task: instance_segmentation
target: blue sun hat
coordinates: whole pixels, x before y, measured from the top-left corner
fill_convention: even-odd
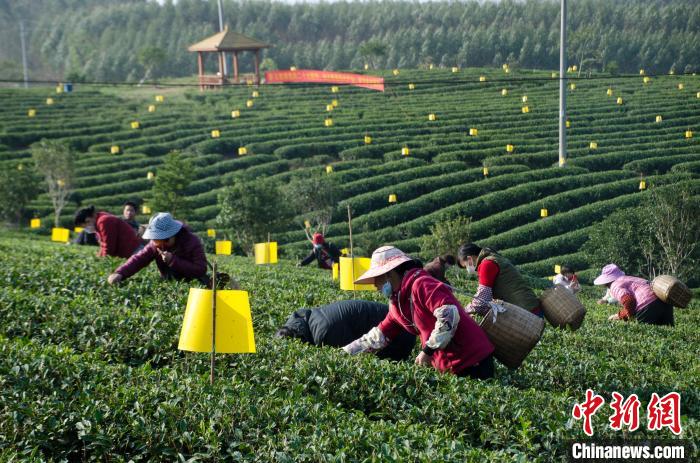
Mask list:
[[[147,227],[143,235],[143,239],[153,239],[160,240],[169,239],[180,231],[183,226],[183,223],[174,219],[170,213],[163,212],[157,214],[151,218]]]

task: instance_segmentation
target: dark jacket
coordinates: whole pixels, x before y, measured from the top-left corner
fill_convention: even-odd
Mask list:
[[[83,245],[99,246],[99,243],[96,232],[90,233],[84,229],[79,232],[75,239],[73,241],[74,244]]]
[[[96,217],[95,228],[101,247],[99,255],[104,257],[108,255],[116,257],[129,258],[141,244],[139,239],[134,231],[125,221],[120,218],[105,212],[97,212]]]
[[[312,309],[300,309],[291,314],[284,326],[293,332],[295,336],[308,343],[320,346],[342,347],[359,338],[381,322],[386,316],[389,310],[387,305],[370,301],[358,300],[345,300]],[[415,344],[415,336],[404,331],[398,336],[385,348],[376,354],[381,358],[389,358],[393,360],[407,360]]]
[[[207,261],[200,238],[191,232],[187,227],[183,227],[175,236],[176,240],[173,248],[168,250],[173,254],[173,258],[169,264],[165,263],[160,256],[155,244],[151,242],[139,252],[114,271],[121,274],[123,279],[127,279],[155,260],[159,271],[163,278],[187,279],[200,279],[206,276],[207,268]]]
[[[319,268],[328,269],[332,269],[332,263],[338,263],[341,255],[339,249],[334,244],[324,243],[320,249],[314,247],[309,255],[300,262],[300,266],[305,266],[311,263],[315,259],[317,262]]]
[[[130,220],[123,219],[125,222],[126,223],[138,234],[140,226],[139,222],[138,222],[134,220],[128,221]]]

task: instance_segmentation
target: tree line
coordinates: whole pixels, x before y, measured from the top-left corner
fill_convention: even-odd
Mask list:
[[[293,4],[271,1],[224,0],[225,21],[234,30],[274,45],[263,53],[265,68],[362,69],[366,63],[374,69],[414,68],[431,64],[439,66],[500,66],[504,63],[529,68],[556,69],[559,57],[559,0],[545,0],[486,2],[446,2],[384,1]],[[15,79],[22,77],[19,20],[25,24],[31,78],[112,81],[136,81],[167,76],[184,76],[196,73],[196,60],[186,47],[218,31],[217,0],[169,0],[162,4],[144,0],[42,0],[40,9],[32,0],[0,0],[0,78]],[[643,68],[649,73],[695,72],[700,65],[700,3],[694,0],[579,0],[569,3],[569,36],[568,59],[587,70],[630,73]],[[252,58],[241,60],[243,72],[251,71]],[[208,62],[212,73],[215,60]]]

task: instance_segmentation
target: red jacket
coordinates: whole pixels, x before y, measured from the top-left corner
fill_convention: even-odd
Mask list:
[[[175,236],[176,240],[174,247],[168,250],[174,256],[168,265],[164,262],[155,246],[154,242],[150,242],[147,246],[114,271],[119,273],[125,280],[148,265],[155,259],[162,278],[189,279],[197,279],[205,276],[207,271],[207,262],[201,240],[187,228],[183,227]]]
[[[104,212],[98,212],[96,215],[95,229],[100,242],[100,250],[99,255],[103,257],[108,256],[127,258],[131,257],[133,253],[140,244],[139,239],[131,226],[121,219],[111,214]]]
[[[437,280],[421,269],[412,269],[405,273],[398,296],[392,296],[389,312],[387,316],[378,326],[381,332],[389,339],[394,339],[403,330],[419,335],[423,347],[429,338],[435,326],[436,319],[432,312],[444,305],[455,305],[458,309],[460,318],[457,329],[452,339],[444,349],[435,351],[432,356],[433,366],[440,371],[457,373],[480,362],[493,353],[494,347],[484,332],[466,312],[447,286]]]

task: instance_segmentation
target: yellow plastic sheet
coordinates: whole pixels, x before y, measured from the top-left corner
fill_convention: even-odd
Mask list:
[[[254,246],[255,262],[257,265],[263,264],[275,264],[278,262],[277,253],[277,242],[256,243]]]
[[[216,233],[215,229],[207,229],[207,236],[210,237],[216,237]]]
[[[70,235],[70,230],[65,228],[52,228],[52,233],[51,240],[57,242],[63,242],[65,243],[69,241]]]
[[[249,300],[247,291],[222,290],[217,292],[216,301],[216,342],[215,349],[217,353],[255,353],[256,349]],[[195,352],[211,352],[212,326],[212,290],[191,288],[181,330],[178,349]]]
[[[332,268],[332,277],[333,281],[335,281],[339,279],[339,263],[333,263]]]
[[[41,226],[41,219],[37,218],[34,218],[30,220],[30,228],[35,229],[40,228]]]
[[[220,241],[216,241],[215,244],[215,253],[218,255],[230,255],[232,251],[232,242],[227,240],[222,240]]]
[[[371,258],[357,257],[353,258],[347,257],[340,257],[340,289],[348,291],[352,290],[359,291],[376,291],[375,286],[370,284],[362,285],[355,285],[354,281],[370,268]],[[353,270],[353,259],[354,261],[354,273]]]

